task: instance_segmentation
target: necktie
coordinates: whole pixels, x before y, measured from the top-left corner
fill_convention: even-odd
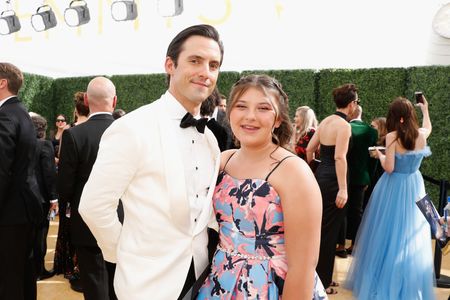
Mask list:
[[[209,119],[205,118],[196,119],[188,112],[182,119],[180,123],[180,127],[183,128],[187,128],[192,126],[196,127],[196,128],[198,132],[203,134],[205,129],[206,123],[209,121],[207,120]]]

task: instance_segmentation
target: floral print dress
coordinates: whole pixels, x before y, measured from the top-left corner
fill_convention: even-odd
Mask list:
[[[315,133],[315,129],[314,128],[310,128],[306,133],[304,136],[299,138],[295,145],[295,151],[297,155],[301,158],[306,161],[307,157],[306,156],[306,150],[309,143]],[[319,155],[318,151],[316,151],[316,157],[320,156]]]
[[[219,175],[213,199],[216,218],[219,224],[219,231],[220,241],[212,262],[211,272],[201,288],[197,299],[281,299],[284,280],[288,271],[285,249],[283,215],[280,198],[275,190],[266,179],[236,179],[222,171]],[[316,273],[313,299],[328,299],[324,289]]]

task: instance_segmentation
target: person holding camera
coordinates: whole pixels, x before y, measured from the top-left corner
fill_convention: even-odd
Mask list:
[[[387,119],[386,154],[376,151],[381,164],[385,171],[375,186],[358,232],[353,253],[353,260],[347,275],[346,288],[352,290],[354,297],[358,299],[435,299],[433,288],[434,277],[430,230],[425,218],[414,202],[423,197],[426,193],[423,179],[419,169],[423,158],[432,154],[426,142],[432,128],[428,110],[428,103],[423,96],[423,103],[418,103],[423,115],[422,128],[419,128],[417,117],[413,104],[406,98],[398,97],[390,104]]]

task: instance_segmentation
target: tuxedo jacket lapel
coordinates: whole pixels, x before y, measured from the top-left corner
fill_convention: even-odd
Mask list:
[[[164,101],[160,101],[160,108],[161,112],[158,116],[158,123],[160,135],[160,140],[162,152],[162,160],[164,165],[166,186],[169,195],[170,207],[173,222],[182,232],[190,233],[190,211],[189,202],[186,196],[186,182],[183,167],[184,164],[181,157],[179,149],[174,138],[175,134],[171,126],[163,126],[172,121],[169,118],[164,106]]]

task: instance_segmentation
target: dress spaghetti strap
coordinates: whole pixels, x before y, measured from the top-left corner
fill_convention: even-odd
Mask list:
[[[268,181],[269,176],[277,169],[282,162],[288,158],[292,157],[296,157],[294,156],[291,155],[287,156],[278,162],[276,166],[271,170],[267,176],[266,175],[265,181]]]
[[[232,157],[237,151],[238,150],[235,151],[230,155],[225,164],[222,170],[223,171],[225,171],[225,169],[228,163]]]

